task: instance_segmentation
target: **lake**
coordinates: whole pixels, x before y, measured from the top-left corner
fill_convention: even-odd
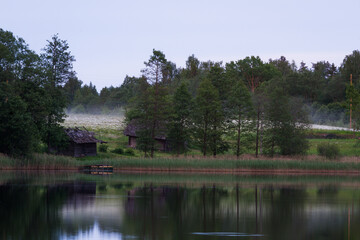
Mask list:
[[[0,172],[0,239],[166,239],[188,239],[192,240],[211,239],[360,239],[360,188],[360,176],[325,176],[308,175],[302,176],[258,175],[161,174],[135,174],[121,173],[99,176],[67,172]]]

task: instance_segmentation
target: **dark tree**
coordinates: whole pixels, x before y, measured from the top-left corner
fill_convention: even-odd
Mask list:
[[[210,80],[204,79],[201,83],[199,87],[195,103],[194,116],[195,133],[195,137],[199,145],[204,156],[206,156],[210,148],[214,156],[223,151],[226,150],[226,145],[222,138],[223,132],[224,131],[223,124],[223,115],[218,91],[212,84]]]
[[[230,129],[236,132],[236,156],[239,157],[241,153],[241,137],[244,133],[248,133],[252,132],[253,128],[253,122],[254,124],[253,118],[254,114],[253,110],[252,101],[250,93],[242,81],[238,81],[233,88],[228,99],[227,106],[229,114]]]
[[[187,151],[190,143],[190,138],[191,134],[190,129],[192,123],[191,118],[193,102],[192,97],[188,90],[188,86],[183,83],[176,91],[174,95],[172,100],[173,112],[170,124],[169,125],[169,129],[168,138],[170,142],[172,150],[178,155]]]
[[[305,131],[308,126],[307,113],[304,111],[302,102],[298,100],[289,98],[289,97],[281,86],[282,80],[278,79],[273,79],[267,87],[267,94],[269,100],[265,106],[265,120],[266,124],[264,145],[266,153],[272,156],[276,153],[283,155],[288,155],[305,154],[309,146],[305,135]]]
[[[75,60],[74,56],[71,55],[68,44],[65,40],[61,40],[58,35],[54,35],[43,50],[43,54],[41,54],[42,62],[45,73],[45,79],[44,86],[46,91],[47,107],[47,122],[43,136],[44,141],[47,143],[49,152],[52,147],[58,148],[65,140],[64,129],[58,124],[64,121],[65,114],[64,110],[67,106],[67,101],[62,87],[69,79],[74,77],[75,73],[72,69],[72,64]]]
[[[236,63],[238,70],[242,77],[245,83],[251,91],[251,92],[255,92],[255,89],[261,85],[261,83],[267,81],[280,74],[280,73],[273,65],[266,63],[265,63],[257,56],[258,57],[250,56],[252,57],[247,57],[244,59],[237,61]]]

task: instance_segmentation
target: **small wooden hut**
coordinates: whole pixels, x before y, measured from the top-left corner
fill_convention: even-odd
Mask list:
[[[128,136],[128,147],[135,148],[136,148],[136,139],[138,138],[137,133],[137,131],[143,129],[144,127],[137,121],[132,120],[128,125],[127,125],[123,133],[124,133],[125,136]],[[156,144],[156,149],[162,151],[170,151],[170,146],[168,140],[167,140],[165,135],[158,135],[154,137]]]
[[[68,137],[70,142],[69,143],[68,148],[62,151],[61,154],[76,157],[92,156],[96,156],[97,154],[97,143],[106,143],[100,140],[99,140],[94,137],[95,133],[87,130],[86,129],[82,130],[78,128],[66,128],[65,131]]]

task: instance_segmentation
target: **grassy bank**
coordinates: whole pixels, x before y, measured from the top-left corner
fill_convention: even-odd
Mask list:
[[[58,170],[63,169],[76,169],[80,166],[98,164],[104,164],[111,165],[117,170],[147,170],[151,171],[155,170],[162,171],[210,171],[214,172],[235,171],[246,169],[253,170],[318,170],[334,171],[336,170],[349,171],[360,171],[360,163],[356,159],[345,161],[331,161],[320,158],[289,158],[275,159],[261,158],[257,159],[249,157],[245,157],[238,159],[231,157],[214,158],[172,157],[165,158],[161,157],[152,159],[148,158],[130,157],[122,157],[102,159],[77,159],[69,157],[49,155],[45,154],[38,154],[29,159],[16,159],[1,155],[0,158],[0,169],[35,169],[39,170],[48,169]]]
[[[119,169],[139,169],[172,170],[210,170],[214,171],[219,170],[238,170],[242,169],[259,170],[290,170],[294,169],[305,170],[346,170],[348,171],[353,170],[360,171],[360,162],[342,162],[318,160],[306,160],[296,159],[292,160],[274,159],[227,159],[205,158],[158,158],[154,159],[134,158],[125,158],[123,159],[108,159],[101,161],[104,164],[108,164]],[[93,160],[86,160],[81,162],[86,165],[99,163],[99,161]]]
[[[129,190],[138,187],[162,185],[169,185],[173,184],[177,186],[194,186],[199,187],[205,185],[212,187],[215,184],[225,184],[229,187],[229,184],[234,186],[239,183],[243,185],[262,185],[267,186],[272,184],[277,185],[295,185],[304,186],[304,184],[325,187],[331,185],[360,186],[360,176],[332,175],[262,175],[236,174],[215,174],[195,173],[191,174],[187,173],[144,173],[140,174],[126,173],[115,173],[111,175],[102,176],[69,172],[65,171],[56,172],[42,171],[4,171],[0,176],[0,184],[10,182],[16,183],[19,180],[26,180],[27,184],[40,185],[47,185],[53,183],[77,181],[84,182],[96,182],[98,186],[107,185],[106,189],[110,187],[123,189],[125,188]]]
[[[40,170],[51,169],[55,170],[68,169],[75,169],[78,167],[79,161],[74,158],[69,157],[52,155],[46,154],[34,154],[33,156],[24,158],[12,158],[5,155],[0,155],[0,170],[13,169],[33,169]]]

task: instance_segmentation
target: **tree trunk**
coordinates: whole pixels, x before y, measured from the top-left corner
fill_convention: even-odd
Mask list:
[[[204,125],[204,129],[203,144],[203,156],[206,156],[207,146],[206,148],[207,142],[207,120]]]
[[[154,154],[155,143],[154,138],[155,140],[155,132],[156,122],[157,121],[153,120],[153,123],[151,135],[152,140],[151,143],[151,150],[150,157],[153,158]]]
[[[51,150],[51,136],[50,132],[51,124],[51,115],[48,115],[48,124],[47,129],[48,127],[47,132],[47,148],[49,154]]]
[[[213,140],[214,147],[213,152],[213,156],[216,157],[217,153],[217,133],[216,129],[217,129],[215,125],[214,130],[214,134],[215,132],[214,137],[214,142]]]
[[[263,124],[261,120],[260,122],[260,155],[264,154],[263,153]]]
[[[241,114],[239,114],[238,117],[238,122],[237,137],[237,149],[236,154],[239,159],[240,153],[240,142],[241,126]]]
[[[256,133],[256,157],[258,157],[259,140],[259,130],[260,114],[260,110],[258,106],[257,118],[257,122]]]
[[[159,66],[157,66],[156,73],[156,77],[154,86],[155,90],[155,99],[153,117],[153,123],[152,130],[151,134],[152,136],[151,151],[150,156],[152,159],[154,155],[155,145],[155,134],[156,124],[158,116],[158,95],[159,79],[158,70]]]

